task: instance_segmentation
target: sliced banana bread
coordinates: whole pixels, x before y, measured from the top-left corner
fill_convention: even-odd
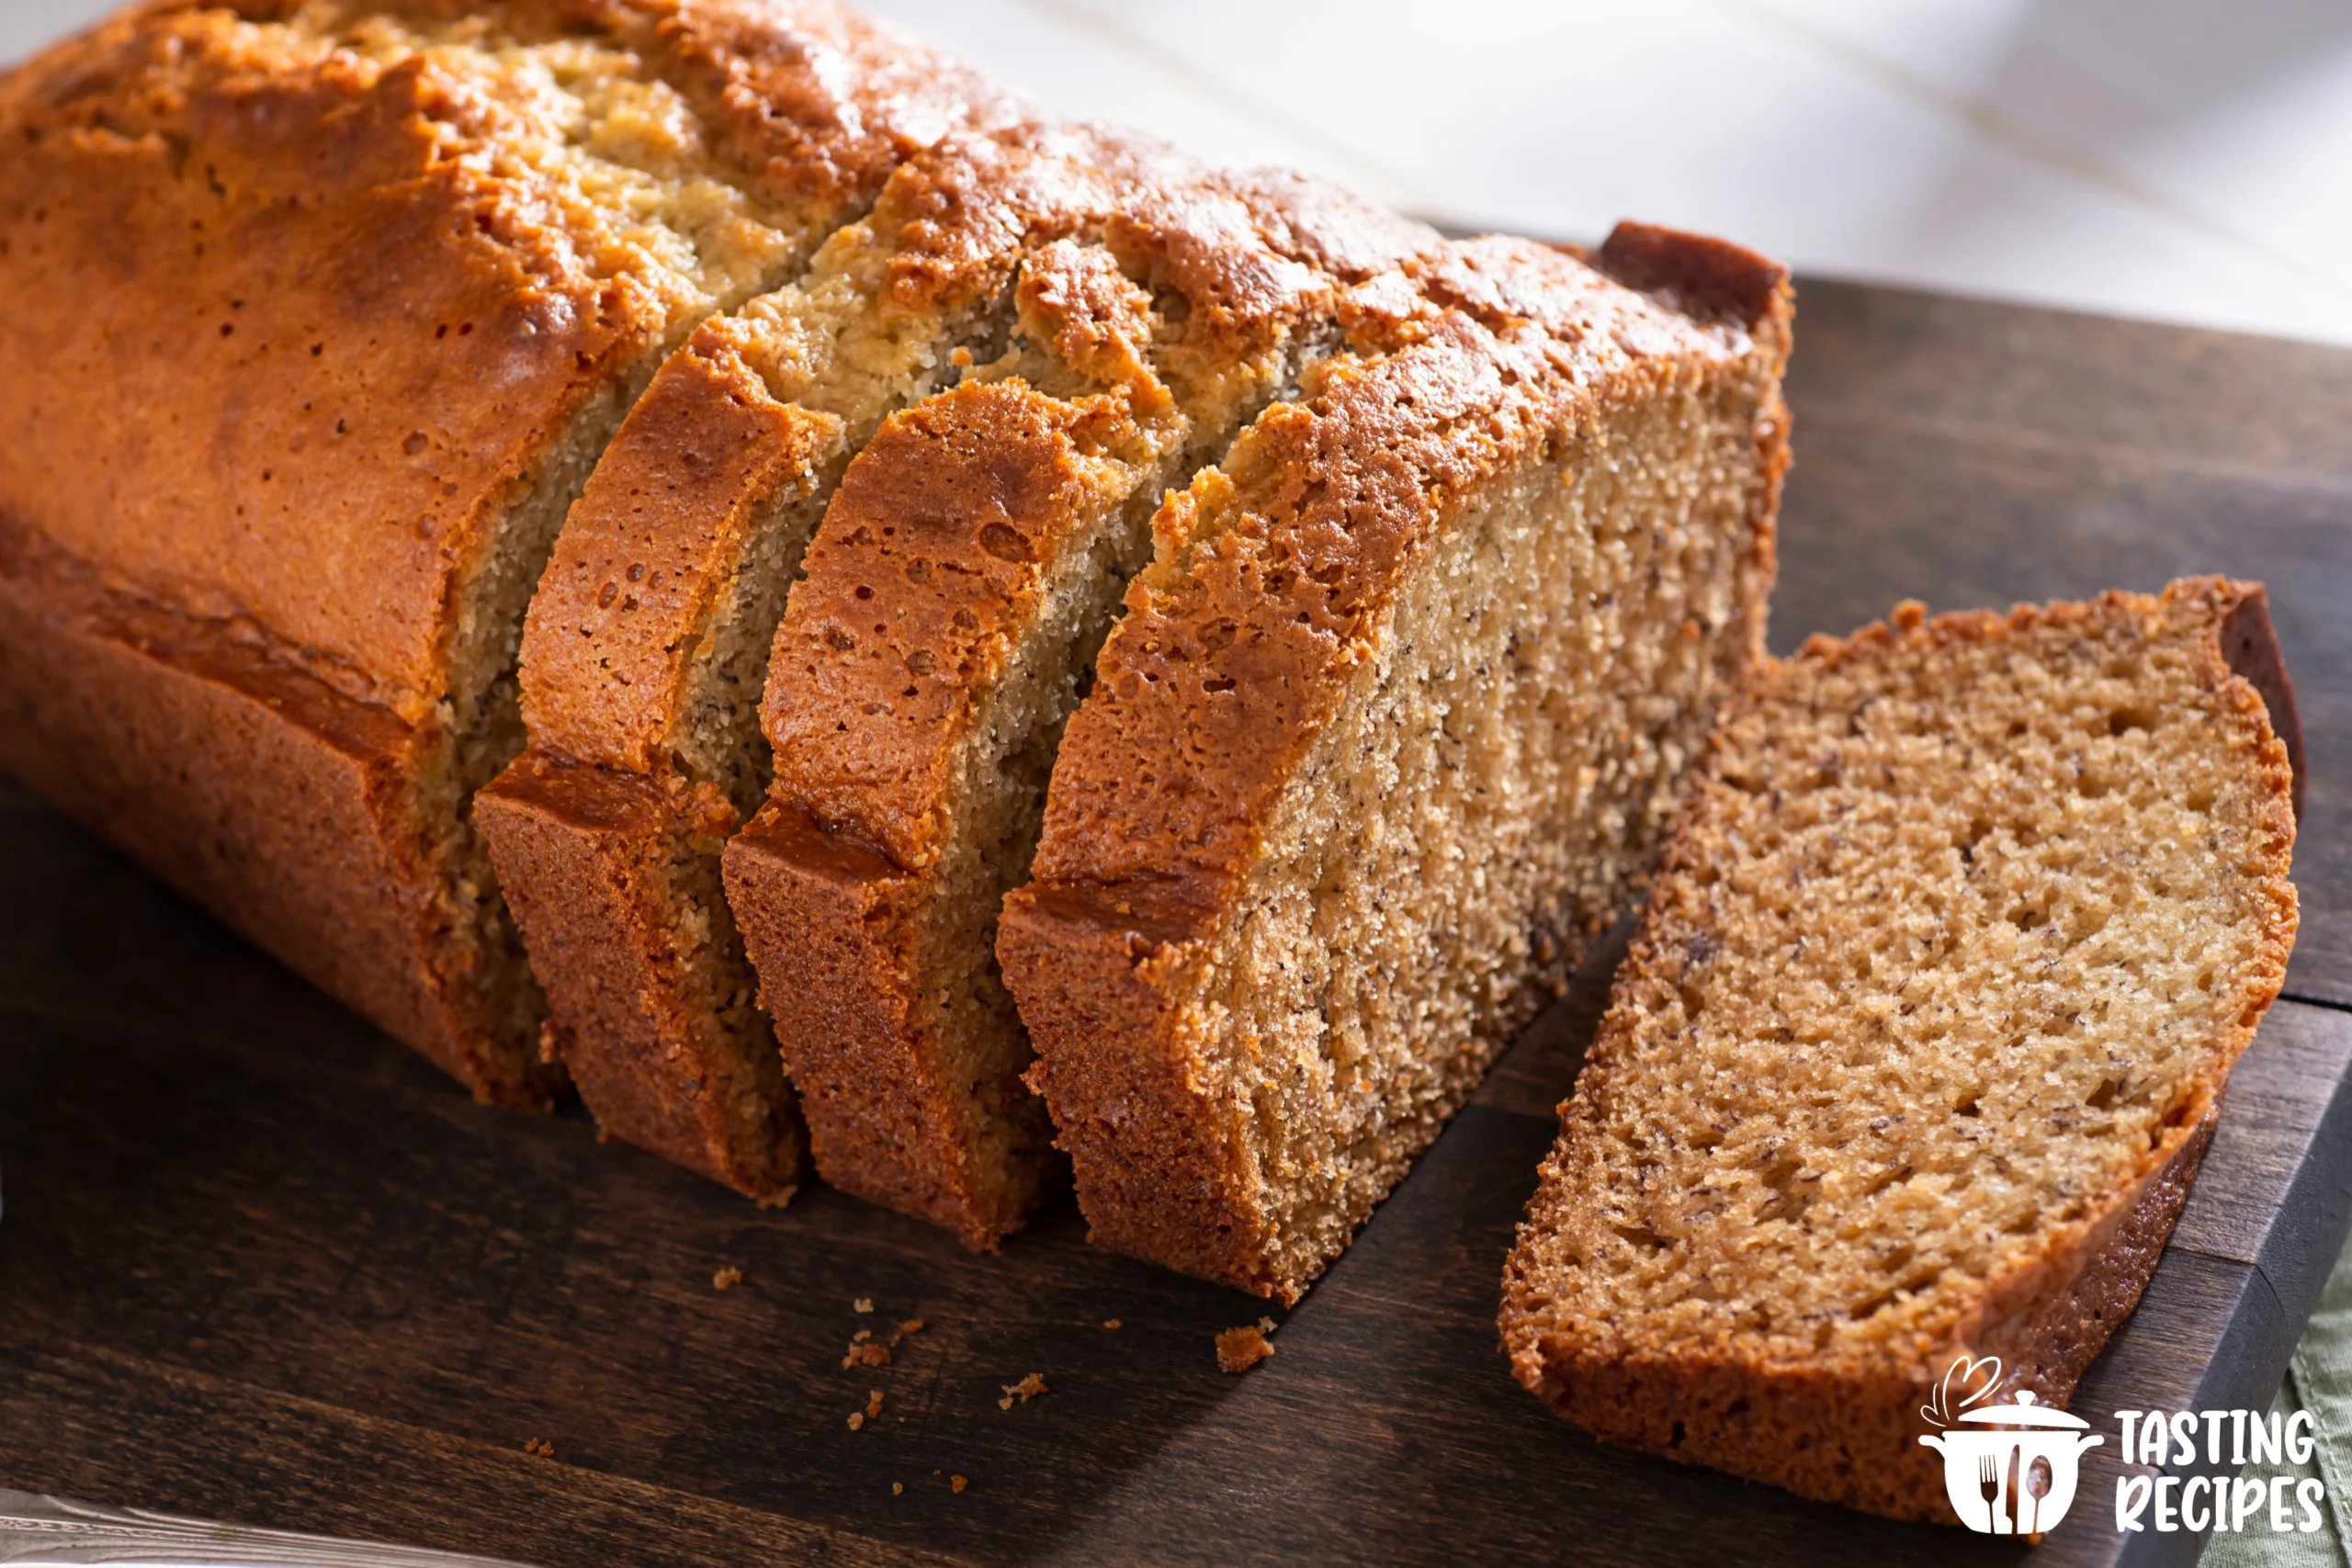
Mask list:
[[[1327,1265],[1618,909],[1651,859],[1724,691],[1759,651],[1788,423],[1779,390],[1792,325],[1783,272],[1721,243],[1625,225],[1593,261],[1500,239],[1455,246],[1348,298],[1349,351],[1317,365],[1299,400],[1272,409],[1157,519],[1158,557],[1138,578],[1058,753],[1032,883],[1008,897],[997,950],[1039,1055],[1030,1078],[1046,1098],[1098,1242],[1287,1301]]]
[[[989,1248],[1028,1214],[1058,1168],[1044,1107],[1021,1081],[1033,1054],[992,961],[996,918],[1004,892],[1026,874],[1061,725],[1079,699],[1125,581],[1150,555],[1150,519],[1170,486],[1182,483],[1336,339],[1340,294],[1442,243],[1436,234],[1293,178],[1235,180],[1129,160],[1083,234],[1038,250],[1023,268],[1015,353],[892,422],[853,468],[814,545],[779,633],[764,706],[776,771],[768,806],[727,850],[727,882],[808,1115],[820,1172],[833,1184],[954,1229],[971,1246]]]
[[[2188,1192],[2233,1063],[2280,987],[2297,921],[2290,869],[2301,732],[2259,586],[2206,579],[2141,595],[1927,620],[1916,604],[1844,641],[1818,638],[1761,676],[1728,717],[1669,852],[1505,1273],[1501,1336],[1518,1378],[1564,1416],[1607,1438],[1896,1517],[1948,1517],[1937,1455],[1917,1444],[1922,1403],[1959,1356],[1999,1358],[2001,1385],[2059,1404],[2143,1291]]]
[[[523,0],[464,7],[424,0],[247,0],[143,6],[26,64],[0,83],[0,288],[16,305],[0,316],[0,762],[492,1100],[544,1106],[562,1085],[537,1051],[541,1007],[467,803],[522,746],[513,671],[525,607],[566,508],[654,365],[700,321],[796,274],[828,232],[865,209],[905,154],[1005,102],[981,82],[827,3]]]
[[[1207,275],[1231,242],[1196,220],[1153,228],[1144,214],[1212,178],[1167,149],[1105,131],[1032,121],[944,140],[899,170],[867,219],[836,234],[796,284],[706,325],[655,378],[567,524],[526,627],[522,663],[531,748],[481,800],[482,818],[554,1010],[549,1038],[606,1128],[765,1200],[783,1196],[799,1174],[801,1134],[792,1095],[720,886],[719,846],[766,793],[772,759],[757,721],[772,639],[808,540],[848,463],[888,413],[965,375],[1086,380],[1067,360],[1099,333],[1120,344],[1132,294],[1107,252],[1070,243],[1116,226],[1137,272],[1168,271],[1170,248],[1201,252],[1176,264]],[[1148,341],[1136,353],[1201,355],[1205,331]]]

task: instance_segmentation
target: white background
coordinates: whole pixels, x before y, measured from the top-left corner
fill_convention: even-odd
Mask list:
[[[2352,344],[2352,0],[869,0],[869,6],[1065,113],[1137,125],[1216,162],[1306,166],[1425,217],[1572,239],[1596,237],[1621,215],[1720,232],[1815,272]],[[0,60],[17,57],[111,7],[105,0],[0,0]]]

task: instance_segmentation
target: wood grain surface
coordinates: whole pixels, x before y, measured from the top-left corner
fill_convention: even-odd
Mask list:
[[[1597,1444],[1546,1415],[1507,1377],[1492,1325],[1501,1259],[1606,987],[1605,962],[1527,1036],[1329,1276],[1277,1330],[1275,1358],[1241,1377],[1217,1371],[1212,1336],[1266,1314],[1264,1303],[1091,1250],[1074,1209],[1053,1210],[993,1259],[967,1256],[946,1235],[820,1189],[771,1213],[625,1146],[599,1146],[584,1116],[534,1121],[478,1109],[447,1083],[28,796],[0,795],[0,1486],[569,1565],[976,1562],[1972,1562],[2029,1554],[1950,1528],[1894,1525]],[[2077,1410],[2256,1406],[2267,1402],[2352,1215],[2352,353],[1818,283],[1804,289],[1776,647],[1870,619],[1907,595],[1943,609],[2087,592],[2211,570],[2267,579],[2309,728],[2312,771],[2296,872],[2305,919],[2290,987],[2235,1077],[2206,1169],[2145,1302],[2086,1381]],[[2031,1557],[2053,1564],[2188,1562],[2197,1539],[2113,1531],[2113,1448],[2094,1450],[2077,1511]],[[889,1346],[887,1366],[842,1366],[859,1330]],[[1050,1392],[1001,1409],[1007,1387],[1035,1372]]]

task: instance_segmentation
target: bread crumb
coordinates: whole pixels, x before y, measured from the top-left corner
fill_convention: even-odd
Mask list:
[[[852,1412],[846,1417],[849,1429],[854,1432],[861,1429],[865,1420],[865,1415],[862,1412]]]
[[[882,1390],[876,1389],[870,1392],[869,1398],[864,1413],[867,1418],[876,1418],[882,1414],[884,1404],[884,1394]]]
[[[904,1483],[893,1482],[892,1490],[894,1495],[902,1495],[905,1490]]]
[[[1004,1397],[998,1402],[1001,1410],[1011,1410],[1016,1399],[1024,1404],[1033,1398],[1050,1392],[1041,1373],[1032,1372],[1014,1385],[1004,1385]]]
[[[1102,1325],[1104,1329],[1115,1331],[1123,1328],[1123,1320],[1116,1318],[1105,1319]]]
[[[968,1484],[967,1478],[960,1474],[951,1476],[951,1486],[954,1493],[960,1494],[966,1490]]]
[[[872,1330],[861,1329],[853,1334],[852,1343],[863,1343],[872,1338]]]
[[[1216,1337],[1218,1366],[1225,1372],[1237,1373],[1246,1371],[1273,1355],[1275,1348],[1267,1340],[1261,1326],[1249,1325],[1220,1332]]]
[[[1278,1325],[1270,1317],[1261,1317],[1258,1322],[1258,1326],[1264,1334],[1271,1335],[1276,1331]]]
[[[526,1441],[523,1451],[533,1456],[552,1459],[556,1453],[552,1443],[541,1438],[535,1438]]]
[[[922,1332],[925,1326],[924,1319],[917,1318],[910,1318],[901,1322],[899,1325],[899,1330],[901,1335],[912,1335]]]
[[[715,1271],[711,1281],[714,1289],[723,1292],[735,1288],[742,1282],[743,1275],[741,1268],[728,1267]]]
[[[845,1370],[862,1366],[880,1367],[890,1364],[891,1355],[888,1347],[872,1341],[862,1332],[849,1346],[842,1365]]]
[[[854,1301],[853,1310],[859,1314],[868,1314],[874,1312],[875,1306],[871,1298],[858,1298]]]

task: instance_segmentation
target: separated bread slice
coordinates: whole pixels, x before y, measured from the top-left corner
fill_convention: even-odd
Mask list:
[[[1293,1300],[1334,1256],[1626,899],[1653,853],[1722,693],[1759,649],[1788,421],[1780,395],[1792,310],[1781,269],[1723,243],[1626,225],[1591,264],[1516,241],[1462,244],[1350,299],[1351,352],[1317,366],[1301,401],[1273,408],[1157,520],[1158,558],[1139,578],[1060,749],[1032,883],[1007,899],[998,953],[1040,1057],[1035,1070],[1098,1242],[1244,1289]]]
[[[1998,1387],[2064,1405],[2089,1360],[2137,1302],[2187,1195],[2233,1063],[2280,987],[2297,921],[2290,871],[2300,731],[2259,586],[2206,579],[2090,603],[1926,619],[1916,604],[1845,641],[1819,638],[1762,675],[1732,713],[1674,840],[1505,1274],[1501,1330],[1516,1375],[1562,1415],[1608,1438],[1898,1517],[1948,1517],[1937,1456],[1918,1444],[1922,1404],[1959,1357],[1998,1359]]]
[[[976,80],[830,5],[527,0],[485,5],[248,1],[144,6],[17,70],[0,86],[0,286],[13,301],[0,333],[0,762],[492,1100],[544,1106],[562,1078],[536,1059],[540,1005],[468,811],[468,797],[520,748],[512,671],[524,608],[563,512],[653,365],[699,321],[796,273],[826,233],[864,209],[901,156],[1001,101]]]
[[[1095,231],[1144,189],[1199,183],[1204,175],[1166,150],[1103,131],[1031,121],[946,139],[898,171],[867,219],[837,233],[797,283],[704,327],[655,378],[567,523],[526,626],[522,660],[530,749],[481,798],[481,818],[553,1008],[549,1038],[606,1129],[767,1201],[784,1196],[799,1175],[802,1139],[791,1093],[720,888],[719,845],[765,793],[771,761],[757,721],[770,646],[802,552],[846,465],[884,417],[975,367],[1023,354],[1014,286],[1051,288],[1037,256],[1069,233]]]
[[[777,637],[763,713],[776,767],[767,807],[727,849],[727,881],[809,1123],[819,1171],[835,1185],[956,1230],[972,1247],[991,1247],[1033,1209],[1056,1170],[1045,1110],[1020,1080],[1033,1055],[992,961],[996,916],[1005,891],[1025,874],[1062,722],[1076,705],[1125,581],[1149,556],[1149,519],[1167,491],[1209,461],[1334,338],[1340,294],[1441,243],[1437,235],[1294,178],[1232,179],[1127,160],[1109,206],[1024,264],[1016,353],[894,420],[852,468],[814,545]]]

